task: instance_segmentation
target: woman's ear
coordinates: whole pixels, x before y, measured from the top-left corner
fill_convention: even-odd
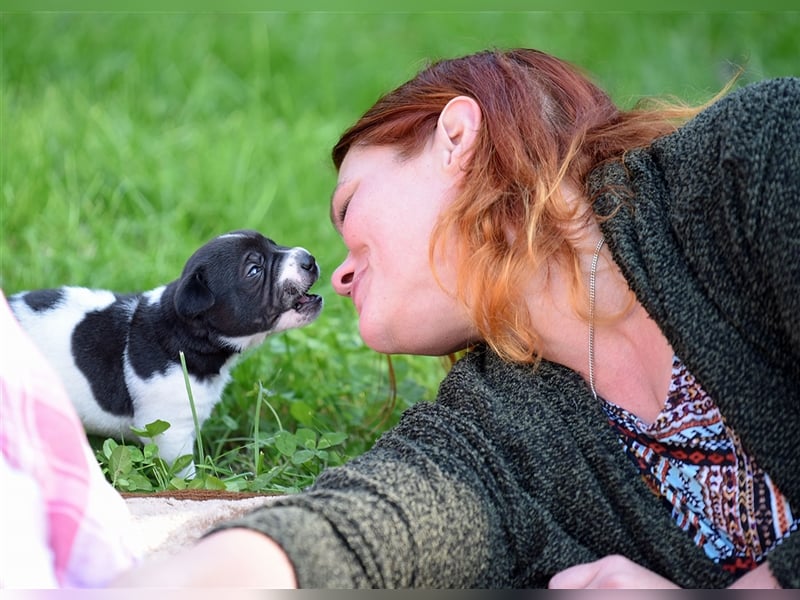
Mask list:
[[[449,101],[440,114],[438,121],[436,133],[436,143],[439,145],[445,166],[454,166],[461,168],[477,139],[482,117],[481,110],[476,100],[467,96],[457,96]]]

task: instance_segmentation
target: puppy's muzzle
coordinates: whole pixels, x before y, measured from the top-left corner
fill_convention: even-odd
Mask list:
[[[321,309],[322,297],[316,294],[310,294],[309,290],[318,279],[320,275],[320,268],[314,257],[307,250],[298,247],[290,250],[285,260],[284,266],[281,271],[280,279],[282,304],[287,310],[291,309],[314,317]]]

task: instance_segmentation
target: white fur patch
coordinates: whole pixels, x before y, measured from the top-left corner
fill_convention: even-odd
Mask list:
[[[64,296],[55,307],[46,311],[34,311],[22,299],[12,302],[15,314],[22,325],[47,359],[60,375],[63,384],[88,432],[93,433],[118,436],[122,433],[127,433],[128,424],[123,422],[120,418],[103,411],[94,399],[90,385],[74,361],[71,349],[72,334],[77,325],[84,319],[87,313],[105,309],[117,299],[112,292],[76,287],[66,287],[61,289]]]
[[[126,353],[124,360],[125,378],[133,403],[135,416],[131,423],[137,428],[142,428],[158,419],[170,422],[170,428],[153,441],[158,445],[160,456],[170,464],[180,456],[193,453],[195,437],[194,433],[195,429],[191,405],[181,364],[172,364],[164,374],[157,373],[144,380],[135,374]],[[238,356],[234,354],[222,368],[219,375],[201,381],[189,374],[189,382],[199,425],[201,425],[208,419],[230,378],[230,369]],[[180,474],[185,476],[194,474],[193,463]]]

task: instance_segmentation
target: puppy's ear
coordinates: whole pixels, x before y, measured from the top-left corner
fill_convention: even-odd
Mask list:
[[[215,297],[203,280],[202,275],[199,271],[194,271],[181,279],[178,285],[174,300],[175,309],[179,315],[185,318],[193,318],[212,307],[215,302]]]

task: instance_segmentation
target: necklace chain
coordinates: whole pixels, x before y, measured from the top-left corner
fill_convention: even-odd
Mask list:
[[[601,238],[597,244],[594,253],[591,265],[589,284],[589,331],[588,354],[588,368],[590,389],[595,399],[597,399],[594,378],[595,340],[595,311],[596,289],[596,281],[597,265],[601,249],[605,242],[604,238]]]

